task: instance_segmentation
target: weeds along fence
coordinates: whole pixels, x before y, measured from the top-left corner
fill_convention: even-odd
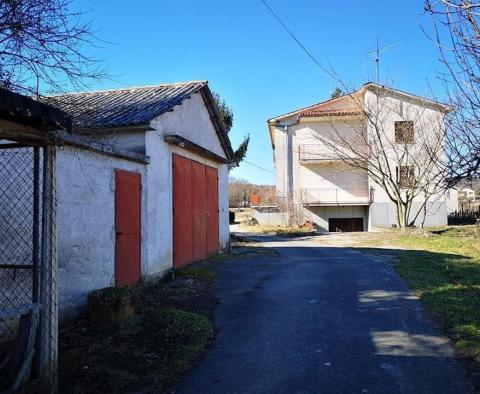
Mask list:
[[[14,143],[0,144],[0,365],[18,341],[20,316],[17,312],[29,307],[39,308],[40,320],[36,333],[32,370],[41,384],[47,386],[55,386],[57,351],[57,276],[55,222],[56,207],[55,190],[55,146],[35,147]]]
[[[480,219],[480,207],[475,210],[466,210],[456,211],[448,215],[448,225],[460,225],[477,224]]]

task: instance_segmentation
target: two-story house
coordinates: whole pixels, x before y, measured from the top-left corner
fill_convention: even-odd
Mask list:
[[[273,148],[276,177],[276,187],[280,211],[287,211],[286,224],[298,224],[312,220],[320,231],[367,231],[373,227],[391,227],[398,223],[399,207],[392,200],[392,193],[412,201],[405,215],[408,221],[427,226],[447,224],[447,194],[444,189],[440,164],[444,158],[444,117],[449,108],[434,101],[372,83],[367,83],[358,91],[291,112],[268,120],[268,127]],[[368,163],[369,169],[362,165],[355,165],[359,160]],[[374,173],[371,169],[379,166],[378,173]],[[437,163],[431,162],[433,157],[439,158]]]

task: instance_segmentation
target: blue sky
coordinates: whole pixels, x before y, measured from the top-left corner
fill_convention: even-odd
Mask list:
[[[101,0],[74,0],[74,6],[88,11],[86,18],[92,21],[98,37],[113,44],[103,44],[103,48],[89,49],[95,56],[104,60],[109,72],[116,79],[93,85],[91,89],[99,89],[193,80],[208,80],[211,88],[222,96],[234,110],[234,127],[229,135],[235,148],[246,133],[250,133],[251,139],[247,160],[270,171],[264,171],[244,162],[230,174],[257,183],[274,184],[272,153],[265,119],[329,98],[331,92],[338,84],[316,66],[286,33],[259,0],[232,1],[220,0],[147,0],[125,1]],[[435,89],[438,72],[441,68],[436,49],[419,27],[430,29],[430,18],[423,15],[423,0],[382,1],[378,0],[344,0],[340,1],[314,0],[269,0],[270,5],[322,64],[333,66],[341,77],[350,86],[358,86],[375,78],[374,61],[366,53],[375,48],[377,33],[380,37],[380,46],[401,43],[381,56],[381,79],[391,79],[395,87],[417,94],[424,94],[431,84]]]

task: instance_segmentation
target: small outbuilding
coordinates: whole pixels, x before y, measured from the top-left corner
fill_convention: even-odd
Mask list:
[[[228,184],[229,167],[235,165],[234,155],[211,91],[205,81],[182,83],[54,96],[38,100],[0,89],[0,336],[0,376],[6,364],[14,374],[13,382],[7,382],[14,391],[26,380],[33,360],[45,387],[54,385],[57,356],[58,324],[76,317],[84,311],[89,293],[100,288],[131,285],[161,276],[170,270],[201,260],[226,248],[229,242]]]
[[[90,292],[104,287],[130,285],[162,275],[173,268],[178,268],[205,258],[226,248],[229,242],[228,183],[229,167],[236,164],[228,135],[224,128],[214,99],[206,80],[135,88],[59,95],[47,98],[47,102],[72,117],[72,133],[59,131],[54,135],[55,143],[56,197],[59,306],[59,320],[73,318],[83,310]]]
[[[130,285],[205,258],[226,248],[229,242],[228,193],[228,167],[234,165],[234,157],[229,138],[222,124],[217,107],[206,81],[193,82],[55,96],[49,101],[73,117],[73,137],[67,136],[57,151],[58,201],[58,238],[60,301],[60,317],[70,317],[83,307],[89,292],[103,287]]]

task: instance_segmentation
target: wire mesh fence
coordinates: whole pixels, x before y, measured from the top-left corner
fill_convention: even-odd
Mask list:
[[[0,144],[0,363],[9,352],[16,351],[15,344],[19,341],[20,325],[20,314],[14,313],[34,304],[40,310],[38,332],[32,334],[36,337],[33,369],[42,386],[55,387],[57,352],[57,278],[56,237],[55,146],[35,147],[12,147]]]
[[[29,147],[9,149],[0,149],[0,309],[7,310],[20,307],[33,301],[34,279],[34,221],[34,177],[34,149]],[[0,338],[7,340],[15,336],[18,322],[18,318],[0,319]]]

